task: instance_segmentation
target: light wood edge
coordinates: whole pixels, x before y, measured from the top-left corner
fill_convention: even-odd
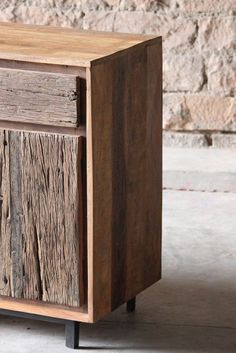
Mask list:
[[[21,312],[29,314],[39,315],[49,317],[60,319],[70,320],[88,323],[89,321],[89,317],[86,306],[76,310],[73,308],[69,308],[40,302],[40,303],[34,302],[36,301],[10,299],[0,296],[0,309],[8,310],[17,312]]]
[[[50,73],[55,73],[69,75],[75,75],[81,78],[86,79],[86,68],[77,66],[72,66],[56,64],[52,64],[36,62],[31,62],[15,60],[9,60],[1,58],[0,59],[0,68],[11,69],[27,71],[32,71]]]
[[[18,121],[10,121],[0,120],[0,129],[6,129],[12,131],[22,131],[34,133],[43,133],[56,134],[60,134],[72,136],[77,137],[83,136],[84,138],[86,135],[86,131],[85,126],[81,125],[78,127],[72,128],[74,127],[65,127],[46,125],[34,123],[27,123]]]
[[[88,277],[88,288],[87,293],[89,322],[94,322],[94,311],[93,280],[93,164],[92,141],[92,129],[91,100],[91,74],[90,67],[86,69],[87,82],[86,103],[87,101],[86,112],[86,155],[87,159],[86,163],[87,167],[87,261],[88,271],[87,269]]]

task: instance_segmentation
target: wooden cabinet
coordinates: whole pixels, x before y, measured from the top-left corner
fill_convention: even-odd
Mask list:
[[[162,144],[162,53],[160,37],[94,32],[78,32],[70,29],[2,23],[0,27],[1,36],[0,49],[0,309],[61,319],[92,323],[100,319],[160,279],[161,275]]]

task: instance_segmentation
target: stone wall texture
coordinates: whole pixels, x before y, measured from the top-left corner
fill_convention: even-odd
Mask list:
[[[0,21],[24,22],[22,23],[61,26],[106,31],[154,34],[163,36],[164,62],[163,68],[164,110],[163,128],[168,131],[166,140],[178,145],[218,145],[224,147],[225,140],[227,148],[231,143],[235,148],[235,136],[228,136],[236,134],[236,0],[126,0],[87,0],[0,0]]]

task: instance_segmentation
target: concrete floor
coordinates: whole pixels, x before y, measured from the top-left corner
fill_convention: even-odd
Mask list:
[[[227,192],[236,192],[236,165],[235,161],[236,149],[198,148],[180,148],[164,147],[163,152],[163,181],[165,189],[180,190],[210,191]]]
[[[158,283],[139,295],[137,299],[137,310],[135,314],[127,314],[124,306],[96,325],[81,325],[81,344],[84,352],[148,352],[171,353],[236,353],[236,211],[236,193],[219,193],[167,191],[164,194],[163,258],[163,279]],[[53,324],[48,324],[26,320],[8,318],[1,316],[0,321],[0,353],[58,353],[71,352],[64,345],[64,330],[62,326]]]

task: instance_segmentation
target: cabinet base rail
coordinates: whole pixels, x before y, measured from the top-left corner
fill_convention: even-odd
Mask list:
[[[24,313],[25,312],[18,312],[4,309],[0,309],[0,315],[2,315],[22,318],[48,322],[53,323],[61,324],[65,325],[65,341],[66,347],[73,349],[79,349],[79,336],[80,322],[69,320],[58,319],[40,315]],[[127,302],[127,312],[131,313],[135,311],[136,302],[136,298],[134,297]]]

